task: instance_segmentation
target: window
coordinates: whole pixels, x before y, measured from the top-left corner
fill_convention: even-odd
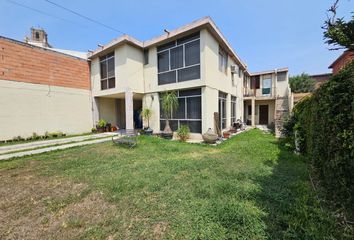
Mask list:
[[[239,73],[238,71],[239,78],[242,78],[243,76],[243,71],[240,67],[239,69]]]
[[[278,73],[277,74],[277,81],[286,81],[286,77],[287,73],[285,72],[280,72]]]
[[[270,95],[271,93],[272,81],[272,77],[271,75],[267,75],[262,77],[262,95]]]
[[[202,117],[201,109],[202,111],[201,104],[201,89],[200,88],[196,89],[192,89],[180,91],[177,92],[178,99],[179,105],[176,111],[171,113],[171,119],[169,120],[171,129],[175,131],[182,125],[187,125],[192,133],[201,133],[202,129],[201,128],[201,115]],[[161,107],[160,108],[160,126],[162,131],[165,126],[165,117],[163,114]]]
[[[115,88],[115,70],[114,53],[111,53],[100,58],[100,66],[101,86],[101,90],[109,89],[111,88]]]
[[[236,98],[235,96],[231,96],[231,126],[235,121],[236,123]]]
[[[35,36],[36,40],[39,40],[40,38],[39,32],[35,32]]]
[[[226,128],[226,106],[227,94],[223,92],[219,92],[219,116],[220,128],[221,130]]]
[[[259,89],[260,87],[260,76],[254,76],[252,77],[251,78],[251,85],[252,89]]]
[[[227,73],[228,56],[226,52],[219,46],[219,70],[225,73]]]
[[[190,35],[162,45],[157,48],[158,66],[158,85],[174,83],[191,80],[200,79],[200,35],[198,31],[197,33]]]
[[[149,51],[150,50],[146,49],[144,51],[144,65],[145,65],[149,64]]]

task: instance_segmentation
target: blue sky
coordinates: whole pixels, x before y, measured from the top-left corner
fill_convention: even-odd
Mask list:
[[[326,17],[326,11],[335,0],[211,0],[177,0],[173,1],[163,0],[138,1],[134,0],[98,0],[94,1],[80,0],[51,0],[135,37],[140,40],[146,40],[162,34],[164,29],[173,29],[207,15],[211,16],[243,61],[247,64],[250,71],[258,71],[288,66],[292,75],[304,72],[315,74],[329,72],[328,65],[340,55],[342,51],[329,51],[323,40],[321,27]],[[0,0],[0,35],[22,41],[29,32],[30,27],[42,27],[47,31],[50,43],[57,48],[85,51],[97,48],[97,44],[104,44],[117,37],[121,34],[90,22],[64,10],[56,7],[43,0],[12,0],[61,18],[60,19],[49,16],[15,5],[8,0]],[[354,11],[354,0],[341,0],[338,15],[350,19],[350,11]]]

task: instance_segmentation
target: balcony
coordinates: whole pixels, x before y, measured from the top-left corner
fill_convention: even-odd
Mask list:
[[[274,87],[270,88],[262,88],[256,89],[244,88],[243,94],[244,98],[250,98],[254,97],[259,98],[275,98],[276,94],[276,88]]]

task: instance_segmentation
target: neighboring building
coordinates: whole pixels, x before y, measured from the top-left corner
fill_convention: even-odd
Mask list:
[[[328,67],[331,69],[332,69],[332,73],[335,74],[339,72],[344,66],[351,62],[354,58],[354,51],[348,50],[346,50]]]
[[[70,134],[88,132],[93,125],[90,84],[89,75],[89,65],[86,59],[71,56],[67,54],[59,53],[50,49],[32,45],[3,37],[0,36],[0,140],[4,140],[11,139],[16,136],[26,137],[31,136],[33,132],[40,134],[47,132],[61,131]]]
[[[91,76],[92,92],[94,99],[94,121],[103,118],[119,127],[128,129],[141,126],[137,120],[138,113],[144,107],[150,108],[154,113],[149,126],[156,132],[164,129],[164,122],[160,106],[160,95],[165,91],[174,90],[178,92],[179,102],[179,108],[170,121],[171,126],[174,131],[182,124],[188,125],[193,133],[203,133],[209,128],[227,130],[236,119],[244,119],[244,106],[252,105],[255,113],[251,119],[252,125],[263,124],[267,125],[273,123],[278,127],[281,120],[289,111],[289,101],[288,70],[283,69],[252,74],[248,72],[246,65],[242,62],[211,19],[206,17],[187,25],[145,42],[141,42],[129,36],[125,35],[117,39],[89,54],[91,62]],[[255,96],[248,96],[248,87],[243,86],[245,79],[258,79],[259,86],[255,86]],[[214,119],[214,113],[218,113],[219,119]],[[259,108],[262,114],[257,114]],[[218,122],[219,126],[214,125]]]
[[[315,87],[316,89],[320,87],[321,85],[329,80],[332,75],[332,73],[326,73],[322,74],[310,75],[310,76],[315,82]]]

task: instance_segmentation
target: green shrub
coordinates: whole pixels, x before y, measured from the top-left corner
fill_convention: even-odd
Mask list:
[[[188,126],[186,125],[181,125],[181,127],[177,130],[177,134],[181,141],[185,142],[189,137],[190,135],[190,130]]]
[[[337,208],[344,208],[351,219],[354,218],[354,179],[354,61],[346,67],[315,91],[313,95],[298,103],[294,108],[290,118],[284,125],[283,132],[289,139],[294,139],[294,132],[297,131],[300,148],[300,152],[307,155],[311,161],[314,170],[321,184],[326,189],[327,197],[335,203]]]
[[[107,123],[104,119],[100,119],[97,124],[97,127],[102,128],[106,127]]]

